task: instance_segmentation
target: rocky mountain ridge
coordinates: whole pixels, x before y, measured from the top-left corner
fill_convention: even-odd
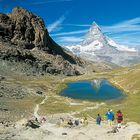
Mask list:
[[[2,61],[21,62],[25,63],[34,68],[34,73],[38,72],[39,73],[61,74],[68,75],[78,75],[84,73],[81,71],[84,64],[84,62],[77,57],[67,52],[63,49],[56,43],[53,41],[45,27],[44,21],[38,16],[20,7],[15,7],[10,14],[5,14],[1,13],[0,16],[0,60]]]

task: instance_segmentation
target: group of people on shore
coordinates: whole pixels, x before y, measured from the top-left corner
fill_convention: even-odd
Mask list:
[[[117,122],[117,126],[115,127],[120,128],[121,128],[121,124],[123,120],[123,115],[121,111],[119,109],[115,115],[111,109],[110,109],[105,113],[105,117],[103,120],[100,114],[97,115],[96,119],[96,123],[97,125],[101,125],[101,122],[106,120],[107,121],[109,126],[113,126],[114,124],[115,119]],[[74,126],[79,126],[81,124],[87,125],[88,124],[88,120],[87,117],[83,117],[85,118],[78,120],[80,119],[73,119],[75,120],[70,119],[67,123],[67,125],[71,127]],[[64,120],[63,121],[64,123]]]
[[[119,109],[116,114],[116,116],[110,108],[105,114],[105,118],[103,120],[100,114],[97,114],[96,120],[96,124],[99,125],[101,125],[101,122],[105,120],[107,120],[109,126],[113,126],[115,119],[117,122],[117,128],[121,128],[121,124],[123,120],[123,114]],[[85,117],[81,119],[77,119],[79,118],[72,120],[71,118],[67,123],[67,125],[70,127],[75,126],[79,126],[80,124],[87,125],[88,125],[88,121],[87,117]],[[35,119],[29,120],[29,125],[33,124],[32,125],[35,123],[33,122],[37,122],[35,124],[38,123],[41,123],[39,124],[46,122],[46,118],[44,117],[43,117],[39,120],[35,117]],[[63,124],[65,122],[63,118],[60,118],[60,124]]]
[[[84,118],[80,120],[78,119],[72,120],[70,119],[67,124],[71,127],[74,126],[79,126],[81,124],[88,125],[88,121],[87,117],[84,117]]]
[[[115,115],[110,108],[106,113],[105,115],[106,119],[108,122],[109,126],[112,126],[115,119]],[[119,128],[121,128],[121,124],[123,120],[123,115],[121,111],[119,109],[116,114],[117,126]],[[97,125],[101,125],[102,117],[101,118],[100,114],[98,114],[96,119],[96,123]]]

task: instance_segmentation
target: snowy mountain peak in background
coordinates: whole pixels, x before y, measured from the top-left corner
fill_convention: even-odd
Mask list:
[[[92,43],[92,42],[98,40],[96,41],[103,42],[104,42],[104,36],[102,32],[101,31],[100,27],[94,22],[93,23],[91,27],[85,37],[84,42],[83,40],[82,45],[86,45]]]
[[[101,32],[101,29],[95,21],[92,23],[92,25],[89,31],[90,32]]]
[[[122,45],[118,44],[110,38],[108,36],[104,35],[101,29],[96,23],[97,22],[93,22],[93,23],[89,30],[85,36],[84,40],[79,44],[71,46],[64,46],[75,54],[83,58],[85,58],[94,61],[106,61],[114,63],[118,65],[124,66],[128,66],[137,63],[139,59],[138,51],[136,49],[127,47],[127,46]]]
[[[84,41],[82,43],[83,47],[84,45],[88,45],[94,42],[95,44],[95,46],[102,45],[102,47],[106,46],[107,43],[109,45],[120,51],[124,51],[137,52],[137,50],[133,48],[129,48],[126,46],[117,44],[117,43],[108,37],[103,34],[100,27],[98,26],[96,22],[93,22],[92,26],[91,27],[85,37]]]
[[[87,34],[92,36],[98,34],[102,34],[101,29],[97,24],[96,22],[93,22],[91,27],[90,28],[88,32],[89,33]]]

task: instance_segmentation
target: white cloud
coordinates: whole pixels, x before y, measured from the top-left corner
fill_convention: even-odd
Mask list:
[[[133,19],[121,22],[120,23],[109,26],[101,26],[103,31],[103,32],[111,34],[117,33],[128,32],[136,31],[140,31],[140,16],[139,18],[135,18]]]
[[[69,26],[82,27],[90,27],[92,25],[88,24],[62,24],[65,26]]]
[[[84,39],[80,37],[71,36],[67,36],[69,37],[58,37],[57,40],[59,40],[61,42],[70,42],[71,43],[76,42],[80,42]]]
[[[77,31],[65,32],[53,34],[50,35],[53,36],[58,36],[71,35],[75,35],[85,33],[89,30],[79,30]]]
[[[117,42],[121,44],[122,44],[130,46],[135,46],[140,45],[140,17],[136,18],[124,21],[110,26],[101,26],[103,32],[113,39]]]
[[[61,27],[59,27],[65,19],[66,17],[64,15],[62,16],[57,20],[53,23],[49,25],[48,26],[47,28],[50,33],[53,31],[57,31],[56,30],[58,31],[58,28],[61,29]]]
[[[115,41],[125,45],[132,46],[133,47],[139,45],[140,47],[140,33],[131,33],[127,34],[122,34],[115,36],[116,35],[112,36],[112,39],[116,40]]]

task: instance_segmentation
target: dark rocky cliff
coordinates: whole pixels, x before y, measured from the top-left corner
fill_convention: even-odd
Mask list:
[[[0,58],[3,62],[3,60],[14,62],[23,62],[29,65],[34,68],[34,72],[45,73],[57,74],[72,75],[77,75],[82,74],[81,69],[81,68],[84,64],[84,62],[80,59],[73,55],[69,53],[65,52],[65,50],[63,49],[56,43],[53,40],[49,35],[48,31],[45,27],[43,20],[38,16],[37,16],[30,12],[20,7],[17,7],[13,9],[12,13],[8,14],[0,14]]]

